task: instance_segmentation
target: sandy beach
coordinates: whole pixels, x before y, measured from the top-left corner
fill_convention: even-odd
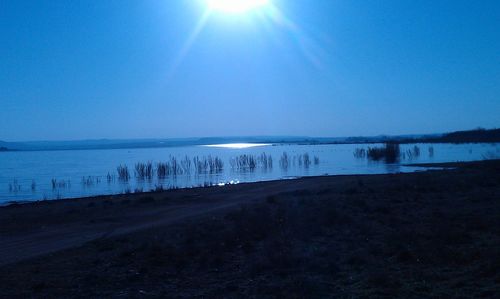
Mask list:
[[[255,298],[375,298],[379,297],[420,298],[493,298],[500,290],[500,160],[439,165],[454,168],[405,174],[316,177],[205,188],[183,189],[152,193],[131,194],[17,204],[0,208],[0,297],[69,298],[189,297],[218,298],[250,297]]]

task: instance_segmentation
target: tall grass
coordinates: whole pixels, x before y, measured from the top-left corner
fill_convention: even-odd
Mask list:
[[[415,145],[415,146],[410,149],[408,149],[404,152],[402,154],[403,159],[407,159],[411,160],[420,157],[420,154],[421,152],[419,147]]]
[[[431,145],[428,149],[428,154],[430,158],[434,157],[434,147],[432,146]]]
[[[412,160],[420,157],[422,153],[420,147],[416,145],[403,151],[401,151],[399,144],[395,143],[385,143],[383,147],[370,147],[366,150],[362,148],[356,148],[354,151],[354,158],[364,158],[366,157],[370,160],[378,161],[380,160],[384,160],[388,163],[392,163],[396,162],[401,159],[407,159]],[[434,147],[430,146],[428,149],[428,153],[429,157],[434,157]]]
[[[180,165],[175,157],[170,157],[170,161],[168,165],[170,166],[170,170],[171,174],[175,175],[182,174],[182,169]]]
[[[185,156],[181,161],[181,166],[183,170],[183,172],[189,174],[191,171],[191,167],[192,163],[190,158],[187,156]]]
[[[206,173],[208,168],[208,162],[206,158],[201,158],[197,156],[196,156],[193,158],[193,162],[196,174],[199,174]]]
[[[287,170],[290,164],[290,160],[287,152],[283,152],[283,154],[281,155],[279,163],[281,168],[285,170]]]
[[[244,154],[245,155],[240,155],[231,159],[230,160],[230,165],[233,170],[244,171],[248,170],[253,171],[258,168],[265,170],[272,169],[273,165],[273,161],[272,156],[267,154],[264,152],[257,156]]]
[[[399,144],[395,143],[384,143],[386,144],[382,147],[369,147],[367,151],[367,155],[368,159],[375,161],[383,160],[387,163],[394,163],[398,161],[399,161],[401,153],[400,146]]]
[[[267,155],[264,151],[258,158],[258,164],[264,169],[272,169],[273,167],[273,160],[271,155]]]
[[[173,176],[185,174],[189,174],[191,171],[191,167],[192,163],[190,159],[186,156],[182,160],[178,161],[176,157],[171,156],[168,161],[164,162],[160,162],[156,164],[156,171],[158,179],[164,179],[171,175]]]
[[[213,157],[209,155],[208,158],[209,169],[210,173],[218,173],[222,172],[224,163],[223,162],[219,157],[217,157],[211,158]]]
[[[252,155],[248,155],[244,154],[245,155],[240,155],[236,157],[231,159],[230,162],[231,168],[237,170],[247,170],[254,171],[257,166],[257,159],[256,157]]]
[[[366,149],[362,148],[356,148],[354,151],[354,157],[358,159],[361,159],[366,158],[367,154],[367,153]]]
[[[310,168],[311,164],[318,165],[320,164],[320,160],[319,157],[315,156],[311,159],[311,156],[307,153],[290,156],[287,152],[283,152],[283,154],[281,155],[279,163],[282,170],[287,170],[291,165],[306,168]]]
[[[83,176],[81,182],[84,187],[91,187],[91,186],[99,184],[101,180],[100,177],[94,176],[86,176],[88,177]]]
[[[309,168],[310,164],[311,166],[311,161],[310,157],[308,153],[306,153],[304,154],[299,156],[299,166],[304,166],[305,168]]]
[[[224,165],[223,160],[218,157],[213,157],[210,155],[207,157],[203,157],[201,158],[197,156],[193,158],[193,162],[196,174],[204,174],[211,173],[209,174],[219,173],[223,171]]]
[[[118,178],[119,180],[124,182],[128,182],[130,178],[130,173],[127,166],[125,165],[119,165],[117,168]]]
[[[54,178],[52,179],[51,180],[51,185],[53,190],[59,189],[63,189],[68,188],[71,186],[71,182],[69,179],[68,181],[64,180],[58,180]]]
[[[115,181],[115,176],[110,174],[109,171],[107,175],[106,174],[107,183],[110,184],[110,183]]]
[[[160,162],[156,164],[156,171],[158,179],[163,179],[167,177],[170,173],[170,166],[168,162]]]
[[[16,193],[20,191],[21,190],[21,186],[15,178],[12,183],[9,183],[9,192],[13,192]]]
[[[144,163],[140,162],[135,164],[135,175],[138,179],[142,180],[146,179],[151,180],[153,176],[153,166],[152,162],[149,161]]]

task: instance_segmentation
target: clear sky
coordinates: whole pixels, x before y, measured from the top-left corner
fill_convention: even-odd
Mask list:
[[[43,1],[1,0],[0,5],[0,140],[12,141],[111,138],[192,137],[250,135],[285,135],[340,136],[444,132],[479,127],[500,127],[500,1],[386,0],[271,0],[274,7],[270,13],[267,7],[237,15],[214,12],[207,16],[206,0],[116,1],[94,0],[77,1],[59,0]]]

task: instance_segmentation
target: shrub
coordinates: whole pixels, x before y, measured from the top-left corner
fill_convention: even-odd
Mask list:
[[[387,143],[382,147],[372,147],[374,148],[369,147],[367,151],[367,157],[371,160],[377,161],[381,160],[385,160],[386,163],[393,163],[399,160],[401,153],[399,144],[395,143]]]

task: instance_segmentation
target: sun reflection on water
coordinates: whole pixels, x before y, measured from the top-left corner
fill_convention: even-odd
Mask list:
[[[221,148],[236,149],[244,149],[248,148],[257,147],[268,146],[272,144],[256,143],[229,143],[227,144],[218,144],[208,145],[204,145],[202,146],[209,147]]]

